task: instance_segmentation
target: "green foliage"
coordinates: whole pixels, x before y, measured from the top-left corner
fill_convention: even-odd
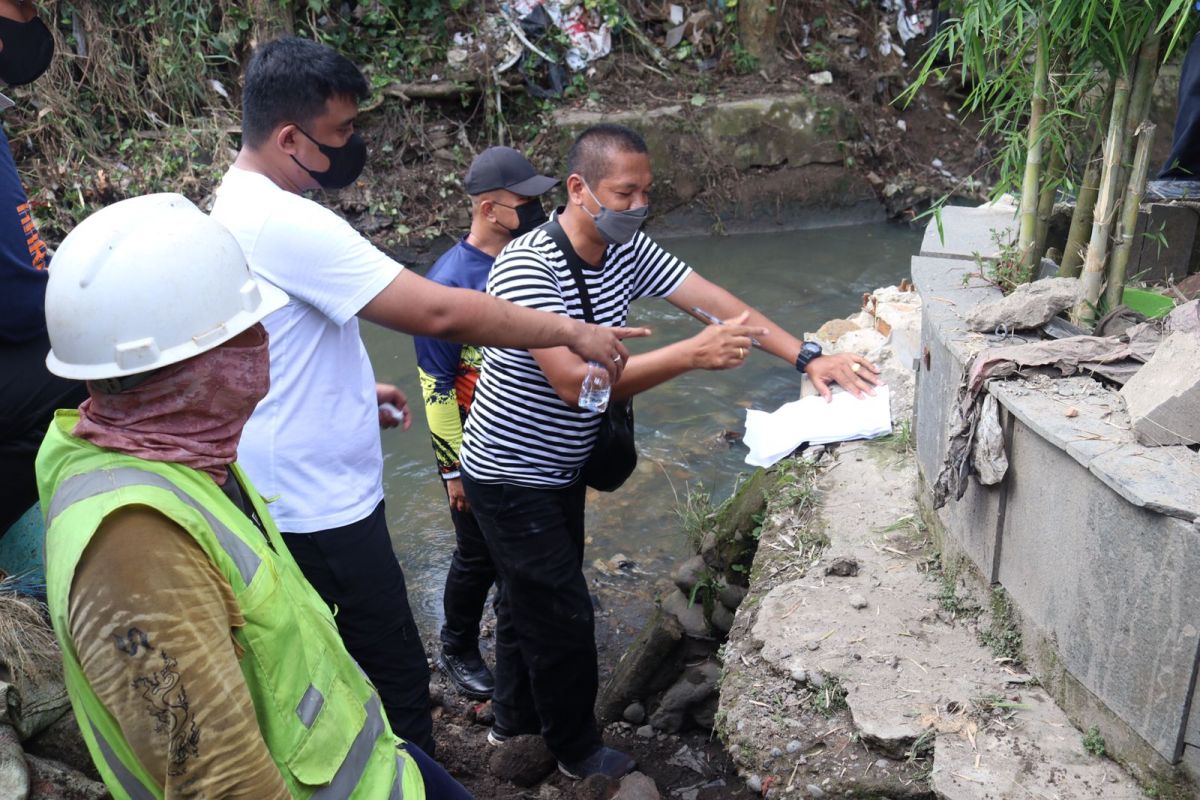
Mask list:
[[[1001,587],[996,587],[992,592],[990,605],[991,617],[988,627],[979,632],[980,642],[990,650],[995,658],[1012,662],[1020,662],[1022,658],[1022,636],[1017,622],[1015,609],[1006,591]]]
[[[848,692],[841,682],[838,676],[825,672],[820,672],[823,679],[822,685],[819,689],[815,689],[815,695],[813,699],[813,706],[817,712],[827,717],[848,709],[846,699]]]
[[[1082,740],[1083,746],[1087,752],[1097,757],[1104,757],[1107,753],[1105,740],[1096,726],[1091,726]]]
[[[752,54],[739,42],[735,41],[731,48],[732,61],[735,71],[741,74],[748,74],[757,71],[759,67],[759,60]]]
[[[979,270],[978,275],[993,283],[1007,294],[1013,291],[1017,286],[1031,281],[1035,268],[1023,264],[1019,247],[1003,233],[993,230],[991,236],[998,254],[996,259],[984,258],[977,253],[974,257]],[[966,273],[963,277],[964,286],[969,283],[971,275]]]
[[[961,568],[961,563],[957,561],[948,561],[943,558],[938,576],[938,589],[935,597],[940,607],[948,613],[955,619],[973,619],[981,613],[981,609],[968,598],[958,594],[958,579]]]
[[[1034,95],[1033,55],[1039,36],[1047,41],[1050,81],[1046,110],[1037,131],[1044,165],[1059,158],[1066,171],[1043,179],[1052,187],[1077,185],[1095,132],[1107,129],[1104,89],[1120,76],[1129,76],[1143,41],[1159,32],[1168,38],[1162,54],[1165,59],[1195,26],[1190,0],[1144,0],[1135,3],[1106,0],[1056,0],[1052,3],[1031,3],[1026,0],[960,0],[947,7],[954,16],[941,26],[916,64],[915,78],[899,100],[907,105],[925,83],[949,81],[956,72],[968,90],[962,109],[984,116],[983,134],[997,137],[1003,144],[992,165],[998,173],[992,196],[1019,190],[1024,175],[1028,137],[1026,128]]]
[[[87,213],[123,197],[154,191],[180,191],[198,201],[204,199],[238,147],[240,74],[254,42],[268,40],[286,29],[330,44],[357,63],[374,86],[409,77],[443,58],[451,27],[465,28],[468,0],[364,0],[354,5],[335,0],[113,0],[49,0],[39,4],[41,16],[60,41],[50,72],[32,86],[13,89],[18,105],[6,118],[43,235],[53,243]]]

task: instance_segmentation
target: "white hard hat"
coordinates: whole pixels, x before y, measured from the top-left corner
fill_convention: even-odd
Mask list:
[[[209,350],[246,330],[288,301],[285,292],[252,276],[238,243],[230,232],[180,194],[162,193],[122,200],[89,216],[67,235],[51,261],[45,304],[51,350],[45,362],[52,373],[70,379],[90,380],[121,377],[171,365]]]

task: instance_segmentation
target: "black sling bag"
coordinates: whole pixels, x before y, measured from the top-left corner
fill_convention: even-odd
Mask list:
[[[637,453],[634,438],[634,421],[632,399],[621,401],[611,401],[603,413],[593,448],[582,470],[582,474],[587,486],[605,492],[616,491],[629,477],[637,465]],[[542,227],[562,252],[576,284],[585,321],[596,323],[582,270],[582,262],[556,218]]]

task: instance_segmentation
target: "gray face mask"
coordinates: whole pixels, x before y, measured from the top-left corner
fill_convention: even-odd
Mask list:
[[[623,245],[629,243],[634,237],[648,216],[649,205],[618,212],[614,211],[601,204],[585,181],[584,186],[600,208],[600,213],[592,215],[584,209],[592,218],[597,230],[605,241],[611,245]]]

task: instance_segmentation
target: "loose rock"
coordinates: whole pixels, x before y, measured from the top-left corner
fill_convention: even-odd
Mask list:
[[[645,719],[646,712],[644,707],[640,702],[635,702],[627,706],[623,713],[623,718],[628,722],[635,725],[641,724]]]
[[[512,738],[496,749],[489,761],[489,772],[495,777],[509,781],[521,787],[530,787],[540,782],[555,769],[556,760],[547,747],[542,737],[533,735],[525,735]]]
[[[850,596],[849,601],[852,608],[859,609],[863,609],[867,607],[868,603],[866,598],[860,594],[854,594]]]
[[[620,787],[613,800],[660,800],[661,796],[653,780],[641,772],[633,772],[621,778]]]
[[[847,577],[857,576],[859,567],[857,560],[851,557],[837,557],[825,568],[825,574],[834,576]]]
[[[999,327],[1005,327],[1010,330],[1037,328],[1077,302],[1081,289],[1077,278],[1052,278],[1021,285],[1006,297],[977,305],[968,313],[966,321],[969,330],[991,333]]]

